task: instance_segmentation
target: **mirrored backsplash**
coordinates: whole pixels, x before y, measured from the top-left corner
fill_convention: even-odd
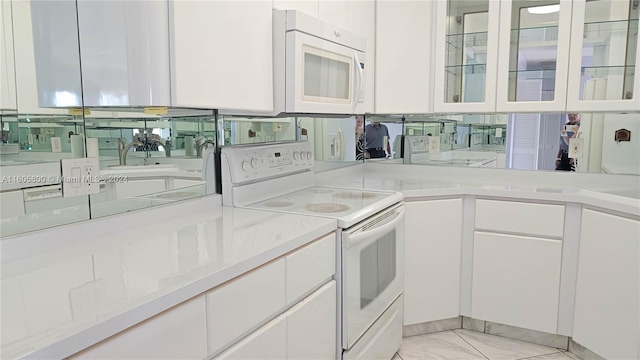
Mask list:
[[[562,170],[589,173],[640,175],[640,139],[634,133],[640,133],[640,115],[617,113],[584,113],[580,114],[550,113],[532,114],[519,114],[406,116],[367,117],[367,120],[378,121],[386,125],[393,134],[390,138],[394,162],[421,165],[502,168],[528,170],[558,171]]]

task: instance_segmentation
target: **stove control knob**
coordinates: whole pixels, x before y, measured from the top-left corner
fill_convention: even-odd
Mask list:
[[[243,161],[241,165],[244,172],[248,171],[250,167],[250,163],[247,161]]]
[[[252,158],[250,163],[252,168],[255,169],[257,169],[258,165],[258,160],[256,158]]]
[[[313,156],[312,152],[310,151],[308,151],[306,155],[307,155],[307,160],[311,160]]]
[[[296,161],[302,158],[300,153],[297,151],[296,150],[293,154],[293,159]]]

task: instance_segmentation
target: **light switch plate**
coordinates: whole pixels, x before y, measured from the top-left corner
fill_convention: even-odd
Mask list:
[[[63,197],[82,196],[80,195],[96,194],[100,192],[99,158],[73,158],[71,159],[61,159],[62,187]]]
[[[584,139],[580,138],[570,138],[569,140],[569,144],[568,149],[569,147],[568,156],[570,158],[582,158],[583,156],[584,143]]]

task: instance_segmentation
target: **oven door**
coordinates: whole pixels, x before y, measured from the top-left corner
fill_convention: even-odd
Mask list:
[[[400,204],[362,223],[342,232],[342,249],[343,291],[342,344],[344,349],[350,349],[353,345],[393,302],[403,292],[404,286],[404,204]]]
[[[287,32],[286,45],[286,113],[322,113],[347,114],[364,113],[364,77],[365,53],[298,31]]]

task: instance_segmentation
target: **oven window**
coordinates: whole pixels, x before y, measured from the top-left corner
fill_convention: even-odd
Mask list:
[[[348,58],[340,59],[333,59],[328,56],[322,56],[308,52],[304,53],[304,96],[309,97],[314,97],[326,99],[339,99],[348,100],[350,92],[350,77],[351,71],[350,66],[350,62]]]
[[[396,277],[396,232],[392,230],[367,247],[362,249],[360,255],[360,287],[361,291],[360,308],[363,309],[380,295]]]

